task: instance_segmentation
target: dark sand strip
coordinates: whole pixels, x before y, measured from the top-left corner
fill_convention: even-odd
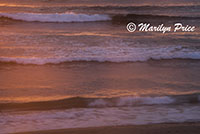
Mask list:
[[[145,125],[127,126],[120,126],[106,127],[102,127],[84,128],[66,129],[53,130],[39,131],[32,132],[18,133],[15,134],[200,134],[200,123],[181,123],[179,124],[161,124]]]

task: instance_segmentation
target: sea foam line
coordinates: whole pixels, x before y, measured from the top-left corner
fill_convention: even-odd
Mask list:
[[[65,62],[79,61],[83,61],[87,62],[89,61],[104,62],[138,62],[136,61],[144,62],[152,59],[156,60],[171,59],[188,59],[199,60],[200,58],[200,51],[196,48],[185,48],[181,46],[168,46],[164,47],[152,47],[146,48],[124,47],[88,47],[80,48],[72,47],[71,49],[63,48],[59,49],[54,52],[49,54],[51,56],[47,57],[43,57],[39,55],[42,53],[47,53],[48,56],[48,52],[38,49],[37,53],[33,53],[33,55],[31,50],[24,50],[28,52],[30,56],[18,56],[0,56],[0,62],[12,62],[20,64],[31,64],[42,65],[50,63],[53,64],[57,64]]]
[[[91,108],[102,107],[100,108],[107,107],[133,107],[137,106],[154,105],[172,105],[193,104],[199,104],[200,102],[200,98],[199,100],[200,94],[198,93],[194,94],[177,95],[171,96],[158,96],[152,97],[148,96],[144,97],[136,96],[126,96],[122,97],[106,98],[90,98],[78,97],[74,97],[58,100],[44,101],[24,102],[10,102],[0,103],[0,110],[7,110],[11,109],[16,110],[45,110],[62,109],[83,108]]]

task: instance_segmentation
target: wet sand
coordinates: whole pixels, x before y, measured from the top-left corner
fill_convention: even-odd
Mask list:
[[[172,124],[160,124],[146,125],[128,126],[121,126],[105,127],[101,127],[83,128],[63,129],[55,130],[37,131],[33,132],[15,133],[18,134],[199,134],[200,132],[200,123],[174,123]]]

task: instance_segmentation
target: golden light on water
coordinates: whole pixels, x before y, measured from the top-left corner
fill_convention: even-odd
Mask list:
[[[39,7],[41,6],[32,5],[28,5],[14,4],[7,4],[3,3],[5,4],[0,3],[0,7],[29,7],[30,8]]]

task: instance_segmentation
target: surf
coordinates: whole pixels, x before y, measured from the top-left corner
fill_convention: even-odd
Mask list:
[[[76,14],[72,12],[68,12],[70,13],[45,13],[47,14],[41,13],[0,13],[0,17],[4,17],[16,20],[32,22],[84,22],[101,21],[106,21],[112,19],[107,15],[95,14],[89,15],[91,14]]]
[[[43,110],[67,109],[82,108],[99,108],[120,107],[136,107],[140,106],[159,105],[168,105],[189,104],[196,104],[200,103],[200,95],[199,93],[196,93],[192,94],[179,95],[159,96],[131,96],[127,96],[108,98],[103,98],[77,97],[73,97],[64,99],[56,100],[45,101],[27,102],[14,102],[0,103],[0,110],[5,111],[9,110],[24,111],[30,111],[34,110],[38,111]]]

